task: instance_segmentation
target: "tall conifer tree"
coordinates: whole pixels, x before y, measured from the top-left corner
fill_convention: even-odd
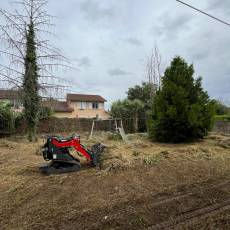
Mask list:
[[[207,93],[202,88],[200,76],[196,81],[193,77],[194,73],[194,69],[193,65],[188,65],[181,57],[175,57],[172,61],[170,66],[166,70],[162,82],[162,89],[157,94],[154,101],[152,110],[149,115],[148,124],[148,131],[150,137],[159,141],[168,142],[181,142],[204,137],[210,129],[212,125],[213,111],[213,105]]]

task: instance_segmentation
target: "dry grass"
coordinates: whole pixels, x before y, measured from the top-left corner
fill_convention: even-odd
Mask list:
[[[177,203],[170,203],[168,214],[164,211],[166,204],[158,207],[154,218],[150,215],[154,212],[146,206],[156,199],[186,191],[197,193],[199,191],[199,196],[192,198],[189,203],[185,200],[181,201],[185,210],[202,203],[229,197],[229,190],[213,191],[205,199],[204,194],[209,185],[221,181],[229,180],[230,164],[230,136],[212,134],[207,138],[201,141],[187,144],[163,144],[150,142],[145,135],[129,135],[129,144],[119,140],[112,140],[109,133],[96,133],[92,140],[87,140],[87,135],[82,133],[82,143],[89,146],[97,142],[102,142],[107,146],[102,163],[102,170],[86,167],[80,172],[58,175],[48,177],[40,174],[38,167],[45,162],[40,155],[40,147],[45,141],[41,138],[37,144],[27,143],[24,137],[14,137],[0,140],[0,225],[5,229],[106,229],[138,229],[163,218],[168,218],[173,215]],[[108,225],[105,217],[111,218],[115,215],[112,226]],[[118,213],[123,211],[127,213],[119,217]],[[134,210],[139,213],[130,215]],[[157,214],[162,208],[162,213]],[[225,218],[220,214],[221,218]]]

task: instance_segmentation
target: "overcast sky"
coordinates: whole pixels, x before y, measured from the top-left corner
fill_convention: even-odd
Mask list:
[[[194,64],[196,76],[203,76],[203,85],[211,97],[217,98],[230,104],[230,28],[210,18],[192,10],[173,0],[55,0],[49,0],[48,10],[50,14],[57,16],[53,21],[56,25],[55,32],[58,38],[53,40],[54,45],[62,49],[63,53],[70,58],[78,69],[57,73],[62,77],[72,80],[74,91],[83,93],[100,94],[108,100],[107,107],[115,100],[124,98],[128,88],[145,81],[145,65],[146,57],[157,42],[163,60],[162,69],[169,65],[171,59],[176,55],[180,55],[190,63]],[[186,0],[184,1],[220,18],[230,22],[230,0]],[[8,0],[1,0],[0,7],[7,7]]]

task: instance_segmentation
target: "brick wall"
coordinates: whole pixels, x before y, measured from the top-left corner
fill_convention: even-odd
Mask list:
[[[76,132],[74,133],[86,131],[90,132],[92,127],[93,119],[89,119],[83,118],[79,119],[75,118],[57,118],[53,117],[51,118],[43,119],[40,123],[38,128],[38,132],[41,133],[48,133],[69,132]],[[97,131],[114,131],[115,129],[115,122],[112,120],[97,120],[94,124],[94,130]],[[133,132],[133,123],[132,119],[127,120],[123,121],[123,125],[125,132],[129,133]],[[120,123],[117,125],[120,126]]]
[[[92,127],[93,119],[81,118],[60,118],[52,117],[50,118],[44,119],[40,121],[38,128],[38,133],[53,133],[53,134],[61,132],[72,132],[74,133],[86,131],[86,132],[90,132]],[[95,122],[94,130],[97,131],[110,131],[114,130],[115,126],[113,121],[111,120],[99,120]],[[24,122],[16,129],[16,133],[25,133],[26,127]]]
[[[53,117],[41,120],[38,129],[38,133],[49,133],[49,134],[53,133],[53,134],[61,132],[72,132],[74,133],[86,131],[86,132],[90,132],[92,125],[93,119],[81,118],[82,119],[72,118],[58,118]],[[95,124],[94,131],[111,131],[115,130],[115,122],[112,120],[99,120],[95,122]],[[213,129],[214,133],[215,132],[230,134],[230,122],[223,122],[217,121]],[[134,120],[132,119],[125,119],[127,120],[123,120],[123,126],[126,133],[130,133],[134,132]],[[23,123],[21,126],[17,128],[16,133],[25,133],[25,126]],[[140,120],[139,129],[145,122],[145,120]],[[139,130],[140,132],[144,132],[145,130],[144,128]]]

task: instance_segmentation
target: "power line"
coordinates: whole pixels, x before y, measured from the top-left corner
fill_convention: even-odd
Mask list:
[[[203,11],[184,2],[179,0],[175,0],[178,2],[184,5],[197,11],[209,17],[222,23],[230,27],[230,23],[227,22],[218,18]]]

